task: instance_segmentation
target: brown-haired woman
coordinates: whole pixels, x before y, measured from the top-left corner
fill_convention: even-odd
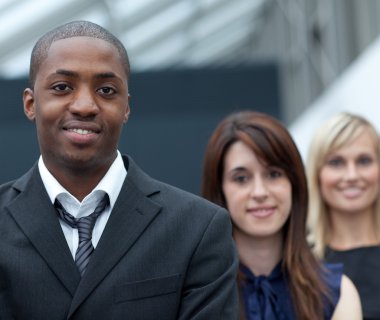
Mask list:
[[[301,157],[288,131],[279,121],[265,114],[251,111],[242,111],[230,115],[220,123],[212,135],[206,150],[202,186],[202,196],[228,209],[233,223],[233,233],[241,263],[238,276],[241,301],[241,319],[352,319],[361,319],[361,305],[356,289],[348,278],[342,275],[341,266],[333,265],[322,266],[313,255],[306,241],[306,214],[308,197],[306,179]]]

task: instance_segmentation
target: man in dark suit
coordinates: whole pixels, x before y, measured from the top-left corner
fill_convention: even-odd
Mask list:
[[[19,179],[0,186],[0,319],[50,320],[67,319],[89,320],[96,319],[236,319],[238,306],[235,282],[237,258],[231,236],[231,227],[227,211],[200,198],[153,179],[143,172],[130,157],[120,155],[117,146],[123,125],[127,122],[130,110],[128,88],[129,66],[128,56],[121,42],[106,30],[91,22],[77,21],[60,26],[41,37],[33,49],[30,70],[30,87],[23,92],[24,110],[28,119],[35,122],[41,154],[38,163]]]

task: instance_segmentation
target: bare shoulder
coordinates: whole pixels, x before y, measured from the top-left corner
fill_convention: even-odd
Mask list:
[[[362,311],[360,298],[358,292],[356,288],[352,282],[347,276],[343,275],[342,277],[340,297],[332,318],[332,320],[362,320]]]

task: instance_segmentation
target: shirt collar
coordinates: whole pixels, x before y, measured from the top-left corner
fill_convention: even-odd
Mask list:
[[[112,208],[116,201],[122,187],[124,181],[127,174],[127,171],[124,165],[120,152],[117,149],[117,156],[116,158],[107,172],[100,182],[98,184],[84,200],[89,196],[95,192],[99,190],[105,192],[109,195],[110,203],[110,207]],[[45,165],[43,160],[41,155],[38,162],[39,171],[44,185],[47,191],[49,198],[53,204],[58,195],[62,194],[67,194],[73,197],[55,178],[49,171]]]

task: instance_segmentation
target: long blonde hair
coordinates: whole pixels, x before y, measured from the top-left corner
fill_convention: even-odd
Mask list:
[[[366,130],[374,137],[378,165],[380,166],[380,138],[374,126],[367,120],[361,116],[346,112],[342,112],[332,117],[317,130],[311,142],[307,159],[306,171],[308,180],[309,196],[308,221],[309,234],[308,238],[313,247],[314,251],[318,257],[323,258],[326,246],[328,243],[331,232],[331,227],[329,222],[328,209],[326,204],[321,194],[319,177],[321,169],[326,160],[326,158],[332,151],[350,143],[354,140]],[[378,196],[375,205],[375,214],[376,228],[380,236],[380,201]]]

